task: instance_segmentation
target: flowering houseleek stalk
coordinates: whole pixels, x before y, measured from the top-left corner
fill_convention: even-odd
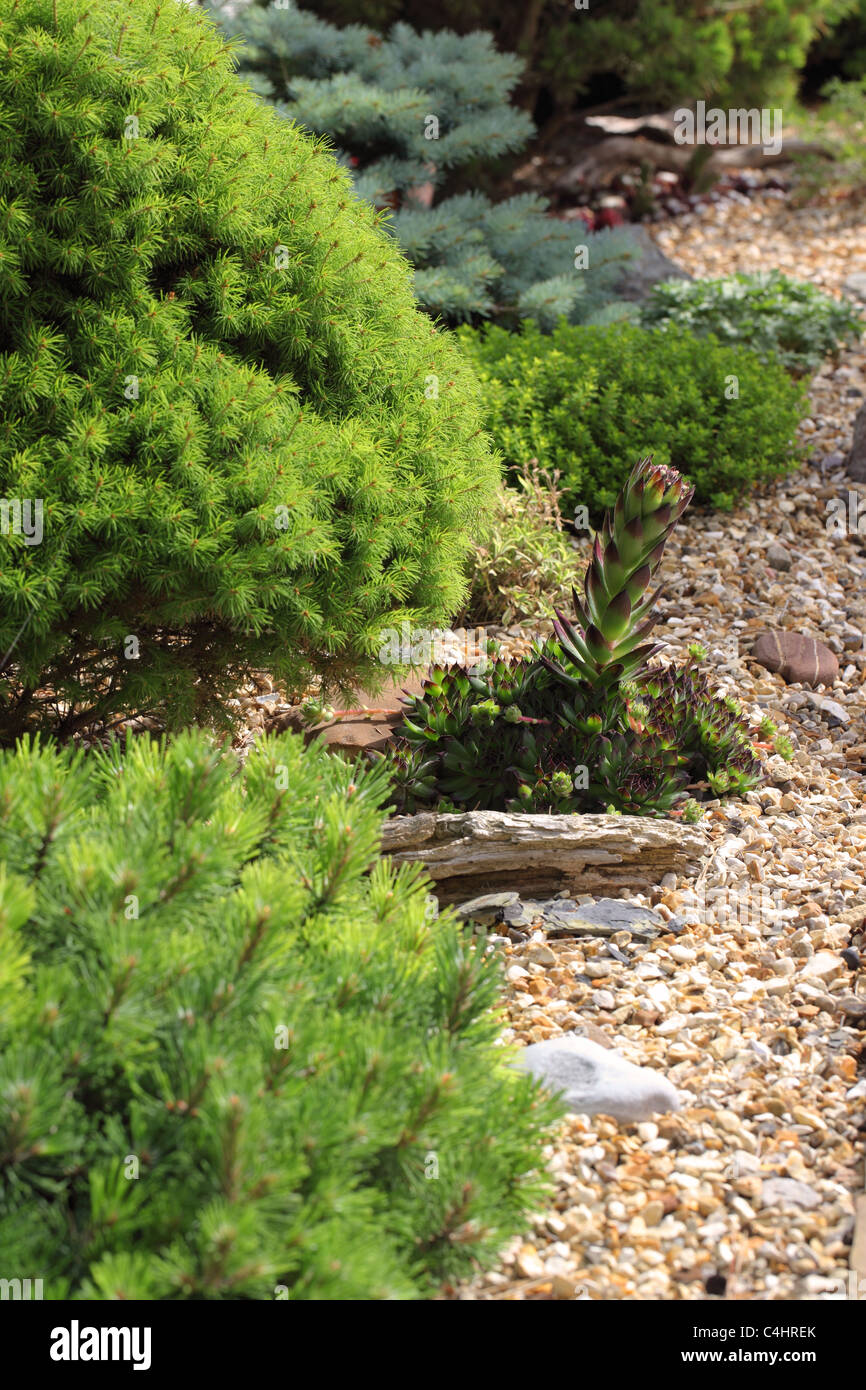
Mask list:
[[[559,677],[603,702],[608,692],[625,682],[636,683],[645,676],[648,659],[660,649],[644,642],[657,619],[651,611],[658,595],[647,592],[669,537],[692,498],[693,490],[674,469],[652,463],[651,457],[638,463],[595,539],[592,559],[585,577],[583,602],[573,591],[579,627],[557,610],[554,628],[561,647],[575,669],[572,673],[545,655],[541,660]]]

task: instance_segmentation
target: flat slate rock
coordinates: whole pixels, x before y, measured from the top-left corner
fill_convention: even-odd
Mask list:
[[[515,891],[481,895],[455,907],[455,912],[458,917],[486,925],[499,924],[505,920],[504,914],[506,909],[519,902],[519,894]]]
[[[604,814],[556,814],[480,811],[454,813],[429,811],[390,817],[383,826],[381,846],[394,863],[419,863],[436,885],[436,896],[446,903],[460,903],[499,892],[520,891],[523,898],[547,902],[565,891],[577,897],[625,895],[648,892],[670,871],[689,878],[701,871],[710,850],[706,828],[663,818]]]
[[[605,935],[620,931],[645,931],[649,926],[659,927],[665,924],[660,915],[652,910],[613,898],[601,898],[590,904],[574,905],[573,914],[569,914],[572,930],[578,926],[582,931],[587,927],[602,927],[606,929]],[[562,915],[562,904],[559,904],[559,915]]]
[[[458,905],[455,910],[458,917],[484,925],[502,925],[514,929],[540,927],[551,936],[563,935],[597,937],[608,937],[625,930],[640,940],[651,940],[663,930],[676,932],[679,928],[679,921],[667,922],[656,912],[614,898],[602,898],[589,903],[579,903],[569,898],[556,898],[540,901],[533,899],[521,899],[516,891],[509,891],[479,896]]]

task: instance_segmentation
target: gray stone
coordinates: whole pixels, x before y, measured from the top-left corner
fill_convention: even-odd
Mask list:
[[[853,995],[834,996],[834,1005],[836,1010],[840,1011],[850,1018],[866,1018],[866,999]]]
[[[551,1090],[563,1092],[563,1099],[569,1110],[586,1115],[603,1114],[624,1123],[638,1122],[659,1113],[679,1110],[681,1102],[676,1090],[662,1074],[652,1069],[638,1067],[624,1059],[614,1050],[603,1047],[588,1038],[571,1034],[532,1044],[523,1049],[515,1064],[541,1079]]]
[[[672,279],[693,279],[691,275],[663,254],[645,228],[637,223],[629,227],[630,238],[637,244],[638,255],[624,263],[613,285],[613,291],[617,298],[636,302],[645,299],[655,284]]]
[[[783,1206],[793,1206],[810,1209],[820,1206],[822,1197],[804,1183],[794,1179],[781,1177],[770,1177],[762,1181],[761,1202],[762,1207]]]
[[[609,934],[622,930],[632,931],[663,926],[663,920],[660,915],[651,909],[641,907],[618,899],[602,898],[590,904],[583,904],[573,915],[569,914],[573,923],[579,922],[581,926],[598,926],[610,929],[604,934]],[[558,911],[563,906],[558,903]]]
[[[818,696],[809,692],[808,698],[810,704],[825,716],[825,720],[831,728],[847,726],[851,721],[851,716],[839,702],[824,696]]]
[[[866,304],[866,272],[854,272],[843,281],[843,290],[850,295]]]
[[[776,570],[785,572],[789,571],[792,567],[793,560],[789,552],[782,546],[775,541],[769,545],[766,554],[767,563]]]
[[[518,892],[504,892],[480,896],[463,903],[455,908],[456,915],[465,920],[471,920],[484,924],[494,924],[504,920],[504,909],[518,902]]]
[[[596,1008],[608,1012],[612,1012],[616,1007],[616,1000],[614,994],[610,991],[605,989],[601,989],[594,992],[592,996],[592,1002]]]
[[[516,900],[508,904],[502,911],[502,920],[510,927],[528,927],[532,925],[533,916],[515,895]]]

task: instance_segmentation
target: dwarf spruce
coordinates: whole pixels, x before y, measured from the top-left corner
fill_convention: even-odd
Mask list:
[[[0,535],[0,740],[46,727],[62,736],[132,712],[161,711],[174,725],[211,715],[247,670],[265,665],[297,690],[316,672],[335,682],[378,673],[377,636],[382,626],[431,626],[452,616],[464,592],[463,560],[498,471],[480,429],[476,380],[453,345],[415,307],[408,264],[326,148],[266,107],[235,75],[231,49],[207,16],[174,0],[12,0],[0,13],[0,496],[11,519],[40,508],[41,543],[11,522]]]

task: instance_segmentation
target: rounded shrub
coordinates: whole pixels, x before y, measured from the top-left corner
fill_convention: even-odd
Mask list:
[[[800,418],[807,413],[805,393],[778,364],[763,362],[751,351],[679,331],[650,330],[626,323],[607,326],[572,326],[563,322],[548,336],[531,323],[517,336],[495,327],[485,330],[460,329],[458,337],[473,357],[483,383],[486,423],[509,465],[516,468],[532,456],[546,469],[560,469],[569,500],[586,506],[595,519],[612,503],[638,457],[651,454],[656,463],[673,467],[694,485],[696,499],[726,509],[753,484],[786,473],[796,464],[795,432]]]
[[[29,740],[0,754],[0,1269],[41,1275],[47,1299],[391,1299],[430,1296],[439,1281],[467,1274],[524,1228],[546,1189],[543,1154],[557,1108],[498,1046],[501,966],[449,913],[435,918],[419,872],[376,859],[388,786],[382,768],[355,767],[292,735],[264,741],[239,771],[202,731],[193,729],[167,744],[134,737],[103,754]]]
[[[328,150],[265,106],[234,74],[230,50],[202,12],[170,0],[18,0],[0,16],[0,728],[7,743],[20,731],[50,726],[63,736],[112,714],[160,710],[176,723],[211,714],[247,670],[264,666],[299,689],[315,671],[334,682],[371,678],[381,626],[442,621],[458,608],[473,525],[492,495],[498,470],[480,426],[477,383],[453,343],[415,308],[409,266]]]

